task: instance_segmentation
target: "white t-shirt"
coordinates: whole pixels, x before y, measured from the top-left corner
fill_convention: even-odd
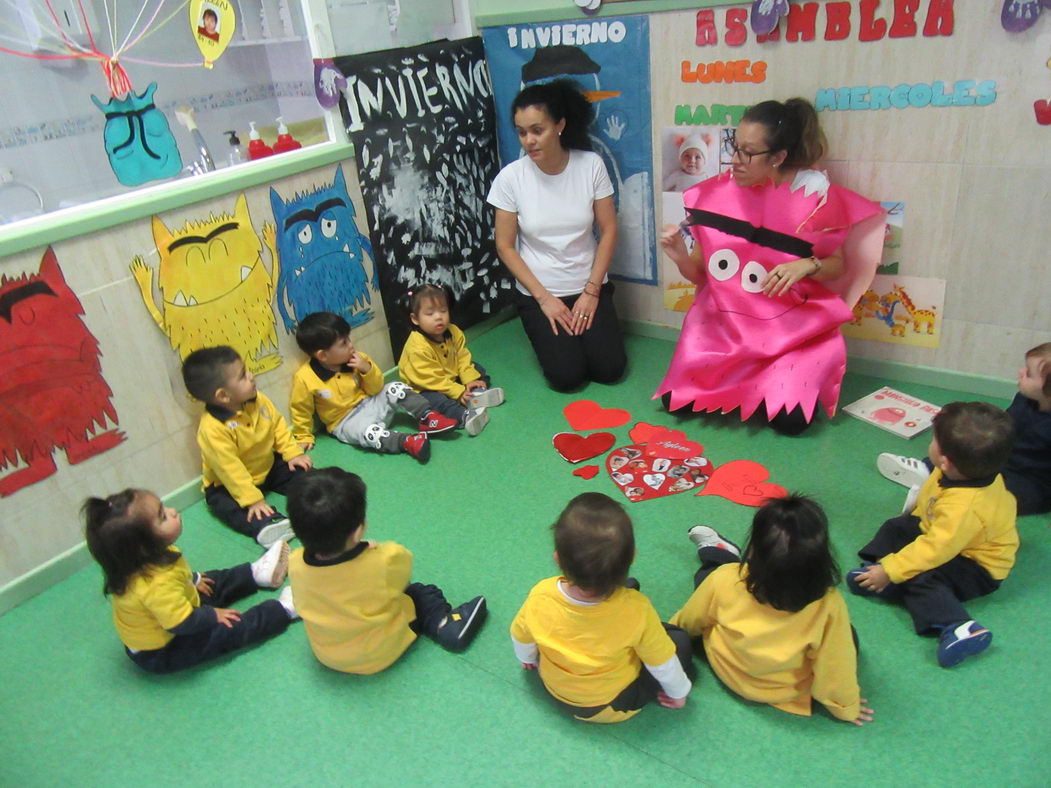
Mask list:
[[[558,175],[547,175],[527,156],[507,165],[497,174],[486,200],[496,208],[517,214],[518,228],[517,249],[530,270],[551,294],[561,297],[581,293],[589,276],[597,245],[594,233],[594,201],[613,195],[614,190],[602,159],[593,152],[570,150],[569,163]],[[518,290],[525,294],[527,290],[518,282]]]

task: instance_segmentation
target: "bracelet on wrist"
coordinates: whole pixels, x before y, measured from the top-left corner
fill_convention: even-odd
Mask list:
[[[813,270],[807,276],[813,276],[821,272],[823,265],[820,259],[815,256],[813,256],[810,258],[814,266]]]

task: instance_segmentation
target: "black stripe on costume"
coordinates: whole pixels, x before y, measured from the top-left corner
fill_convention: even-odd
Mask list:
[[[746,221],[715,213],[698,209],[687,208],[687,226],[704,226],[713,228],[729,235],[740,237],[752,243],[801,258],[811,257],[813,253],[813,244],[797,237],[764,227],[754,225]]]

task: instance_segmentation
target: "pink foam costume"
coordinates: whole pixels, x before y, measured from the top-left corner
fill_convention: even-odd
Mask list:
[[[671,364],[654,397],[669,394],[672,411],[692,404],[692,410],[730,412],[738,407],[743,421],[764,403],[768,417],[800,407],[809,422],[819,401],[830,418],[835,412],[846,364],[846,349],[839,327],[852,318],[851,307],[870,284],[881,255],[885,216],[880,206],[847,189],[831,185],[821,172],[804,171],[790,184],[739,187],[728,173],[701,182],[683,193],[691,233],[701,249],[703,266],[694,303],[686,317]],[[769,298],[762,291],[762,281],[773,266],[812,255],[823,258],[842,248],[844,273],[822,284],[806,276],[781,297]]]

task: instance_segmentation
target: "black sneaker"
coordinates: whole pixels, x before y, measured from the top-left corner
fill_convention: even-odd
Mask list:
[[[436,637],[439,643],[451,651],[458,651],[466,648],[471,642],[487,616],[486,600],[484,596],[479,596],[453,609],[445,623],[439,628]]]

